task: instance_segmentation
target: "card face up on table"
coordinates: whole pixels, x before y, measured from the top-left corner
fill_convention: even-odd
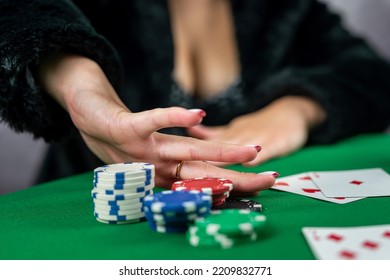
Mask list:
[[[313,171],[305,172],[285,177],[277,178],[272,189],[293,193],[316,199],[339,204],[343,204],[355,201],[369,197],[390,196],[390,175],[380,168],[334,171]],[[316,259],[325,260],[386,260],[390,259],[390,225],[376,225],[372,226],[344,227],[303,227],[302,231],[305,238]]]
[[[380,168],[373,168],[371,169],[365,169],[345,171],[335,171],[313,172],[308,173],[315,183],[327,197],[365,197],[386,196],[390,196],[390,175]]]
[[[375,226],[345,227],[337,227],[333,228],[329,227],[304,227],[302,231],[316,259],[325,260],[390,260],[390,225],[377,225]]]
[[[276,179],[275,185],[271,189],[284,191],[339,204],[343,204],[347,203],[368,197],[385,196],[390,196],[390,175],[380,168],[372,168],[370,169],[349,170],[341,171],[314,171],[301,173]]]

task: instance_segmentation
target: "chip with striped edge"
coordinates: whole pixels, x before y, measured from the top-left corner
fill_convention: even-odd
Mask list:
[[[151,195],[145,197],[144,202],[144,207],[148,208],[150,212],[157,213],[162,213],[171,211],[174,212],[184,212],[184,213],[197,211],[201,207],[211,207],[212,200],[210,195],[205,194],[199,191],[175,191],[167,190]]]
[[[177,181],[173,183],[171,189],[179,191],[182,190],[196,190],[211,195],[216,195],[225,193],[233,190],[233,184],[231,180],[222,178],[206,177],[201,177],[197,178],[194,178]]]

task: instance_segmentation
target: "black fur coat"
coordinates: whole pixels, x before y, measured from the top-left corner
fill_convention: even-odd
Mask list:
[[[0,0],[0,118],[17,131],[28,131],[53,143],[48,179],[89,170],[101,163],[85,148],[65,111],[41,90],[34,77],[39,62],[49,54],[62,50],[76,52],[92,58],[99,63],[122,99],[132,111],[177,105],[168,96],[172,86],[173,45],[167,2],[162,0],[82,0],[78,1],[56,0]],[[327,122],[310,134],[309,143],[330,143],[354,134],[381,131],[390,123],[390,66],[366,45],[364,41],[351,35],[342,27],[339,17],[330,13],[324,5],[312,0],[231,0],[242,71],[241,75],[243,89],[239,104],[233,100],[221,106],[212,102],[194,103],[208,112],[203,124],[212,125],[225,124],[238,115],[258,110],[282,95],[307,95],[318,101],[327,111]]]

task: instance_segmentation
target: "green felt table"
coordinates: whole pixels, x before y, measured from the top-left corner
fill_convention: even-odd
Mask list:
[[[232,259],[247,260],[309,260],[314,258],[300,230],[305,226],[330,227],[390,224],[390,197],[369,198],[342,205],[317,200],[289,193],[272,190],[262,191],[259,196],[251,198],[263,203],[263,212],[267,217],[267,225],[260,239],[254,243],[244,244],[228,249],[204,248],[195,248],[189,245],[184,234],[167,234],[152,232],[146,222],[123,225],[107,225],[96,221],[93,215],[93,207],[91,195],[93,171],[87,173],[46,183],[20,191],[0,196],[0,259],[6,260],[33,259],[44,260],[112,260],[228,260]],[[280,177],[307,171],[357,169],[364,168],[381,167],[390,173],[390,136],[385,134],[358,136],[333,145],[308,147],[287,157],[277,159],[256,167],[247,168],[237,165],[228,168],[246,172],[258,172],[270,170],[279,171]]]

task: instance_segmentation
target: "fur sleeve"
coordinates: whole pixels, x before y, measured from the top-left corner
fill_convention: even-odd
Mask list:
[[[95,60],[103,69],[116,90],[120,88],[121,67],[116,53],[108,41],[97,33],[82,14],[70,1],[62,0],[44,0],[24,1],[14,0],[4,1],[0,0],[0,77],[1,81],[0,94],[0,118],[17,131],[24,131],[31,132],[36,137],[42,137],[47,141],[57,140],[63,138],[75,129],[68,114],[47,94],[37,85],[34,79],[34,72],[45,56],[63,50],[79,53]]]

